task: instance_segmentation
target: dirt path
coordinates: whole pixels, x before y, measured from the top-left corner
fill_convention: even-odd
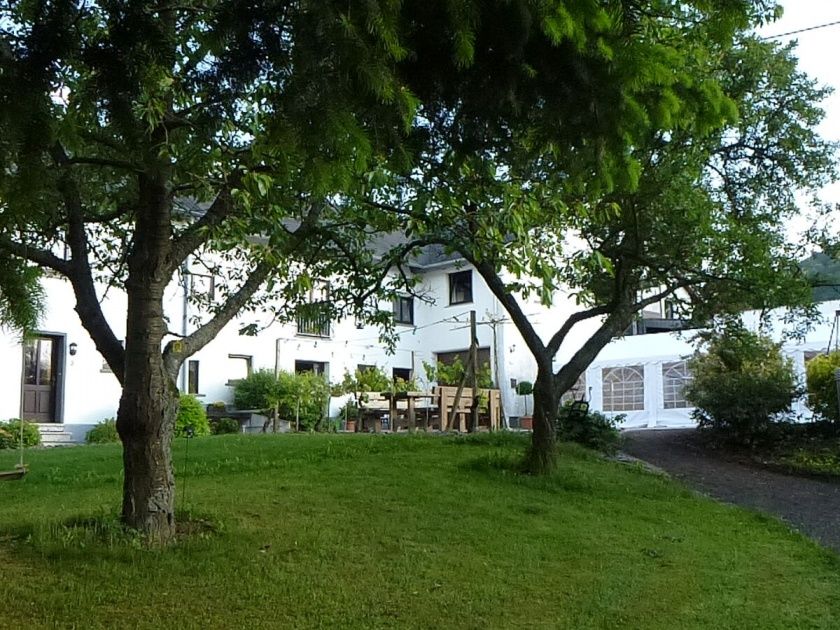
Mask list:
[[[694,429],[684,430],[663,430],[629,431],[624,433],[625,443],[623,450],[633,456],[655,465],[694,488],[723,501],[759,510],[777,516],[798,530],[840,553],[840,483],[830,481],[787,475],[730,460],[699,448],[691,442]]]

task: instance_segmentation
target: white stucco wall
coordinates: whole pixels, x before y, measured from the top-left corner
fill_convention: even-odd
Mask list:
[[[525,401],[511,386],[511,379],[534,381],[537,367],[521,336],[477,273],[473,272],[473,302],[449,305],[449,273],[467,270],[469,266],[445,265],[423,273],[423,290],[434,302],[414,301],[414,326],[398,325],[397,351],[390,355],[379,341],[376,327],[357,328],[353,318],[334,323],[331,338],[317,338],[297,335],[295,325],[274,323],[255,336],[239,335],[242,324],[268,320],[266,315],[247,313],[231,323],[209,344],[190,359],[199,362],[199,396],[203,402],[232,401],[233,387],[227,383],[234,375],[231,354],[251,356],[253,369],[295,370],[295,361],[325,362],[330,382],[340,382],[345,371],[353,372],[358,364],[376,364],[390,373],[393,368],[411,368],[423,388],[428,387],[422,362],[433,362],[436,354],[466,349],[469,344],[469,310],[477,312],[479,346],[490,348],[492,368],[498,359],[498,379],[507,416],[524,415]],[[62,336],[65,347],[64,389],[61,403],[63,423],[79,439],[90,425],[115,415],[121,389],[115,377],[103,369],[103,361],[73,310],[74,300],[70,286],[60,279],[44,279],[48,307],[40,331]],[[603,409],[601,378],[603,368],[642,364],[645,377],[645,410],[628,413],[625,426],[679,426],[690,423],[690,409],[664,410],[662,388],[662,364],[679,359],[693,352],[689,334],[662,333],[627,337],[608,344],[585,373],[592,408]],[[22,345],[12,334],[0,334],[0,418],[19,417],[21,404]],[[532,300],[523,301],[523,309],[545,342],[577,307],[571,298],[560,295],[549,309]],[[803,373],[803,352],[811,350],[825,350],[838,301],[821,305],[824,318],[801,342],[786,342],[785,349]],[[183,288],[175,282],[166,292],[165,306],[171,330],[179,334],[192,331],[192,323],[183,328]],[[103,310],[119,339],[124,333],[125,295],[112,289],[103,301]],[[595,320],[576,325],[561,349],[554,366],[560,367],[599,325]],[[749,326],[757,327],[757,318],[752,313],[744,316]],[[778,321],[772,332],[779,338],[784,328]],[[334,400],[330,411],[335,414],[343,400]],[[68,349],[71,342],[77,345],[76,355],[70,357]],[[179,386],[186,387],[185,370]],[[528,399],[529,412],[534,402]]]

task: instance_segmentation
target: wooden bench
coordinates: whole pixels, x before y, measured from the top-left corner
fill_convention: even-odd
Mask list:
[[[457,408],[454,426],[449,426],[451,416],[458,388],[454,386],[439,386],[434,389],[441,415],[441,430],[457,430],[463,432],[467,431],[473,400],[473,389],[467,387],[463,388]],[[501,424],[501,404],[500,389],[478,389],[480,401],[479,406],[479,429],[483,426],[491,430],[498,430]]]

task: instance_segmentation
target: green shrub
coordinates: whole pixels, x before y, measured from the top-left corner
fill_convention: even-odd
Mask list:
[[[246,409],[259,410],[267,414],[272,411],[278,401],[280,394],[278,379],[272,370],[262,369],[253,372],[244,379],[237,382],[234,388],[234,406],[239,409]]]
[[[215,435],[224,434],[233,434],[241,432],[241,426],[239,421],[235,419],[227,417],[222,417],[210,423],[212,433]]]
[[[586,414],[576,413],[572,411],[574,403],[570,401],[561,407],[558,413],[556,428],[558,440],[578,443],[592,449],[611,454],[617,450],[619,442],[619,434],[617,426],[625,417],[623,413],[612,418],[600,412],[591,410]]]
[[[178,413],[175,424],[175,437],[185,437],[187,434],[187,428],[192,427],[194,436],[205,436],[210,434],[210,427],[206,412],[203,406],[194,395],[181,395]]]
[[[323,376],[310,372],[297,373],[285,372],[280,372],[277,377],[279,391],[278,406],[279,417],[286,420],[294,427],[297,419],[301,430],[320,430],[327,413],[327,407],[330,395],[330,385]]]
[[[107,418],[92,428],[86,435],[85,439],[88,444],[115,443],[120,441],[116,426],[116,420],[113,418]]]
[[[713,430],[730,439],[743,444],[752,445],[756,439],[764,434],[772,422],[790,410],[793,402],[800,394],[792,362],[781,354],[780,345],[767,338],[746,330],[740,322],[727,322],[721,330],[706,334],[701,337],[703,351],[697,350],[687,364],[693,378],[685,387],[685,398],[697,408],[694,414],[701,428]]]
[[[836,369],[840,369],[840,352],[836,351],[829,354],[822,354],[815,357],[806,364],[806,375],[808,398],[808,403],[812,410],[827,420],[836,423],[840,423],[840,408],[838,408],[838,393],[834,374]]]
[[[3,423],[0,423],[0,450],[16,448],[19,443],[19,436],[14,435],[7,429]]]
[[[25,420],[15,419],[11,419],[5,422],[0,422],[0,449],[14,449],[19,448],[21,437],[21,423],[23,423],[23,443],[25,448],[37,446],[41,445],[41,435],[36,424]]]
[[[462,362],[459,356],[456,356],[452,363],[446,364],[438,361],[435,365],[430,364],[424,361],[423,366],[427,377],[429,381],[436,381],[439,385],[450,386],[457,386],[461,381],[466,370],[466,366]],[[478,367],[477,382],[479,388],[488,389],[494,387],[490,365],[489,363],[485,363]]]

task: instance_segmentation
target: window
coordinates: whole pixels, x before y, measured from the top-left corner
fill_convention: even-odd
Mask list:
[[[411,296],[397,296],[393,303],[393,308],[394,322],[402,324],[414,324],[413,299]]]
[[[211,275],[195,273],[190,273],[189,277],[190,281],[190,292],[193,297],[199,296],[212,301],[215,297],[215,278]]]
[[[238,382],[250,376],[252,369],[252,358],[250,355],[234,354],[229,354],[228,369],[229,378],[226,384],[230,386],[234,385]]]
[[[561,396],[561,404],[565,404],[577,400],[584,400],[587,398],[586,381],[586,375],[584,371],[578,378],[574,385]]]
[[[603,368],[602,373],[603,399],[603,411],[612,412],[637,411],[644,410],[644,370],[642,365],[631,366]]]
[[[412,370],[409,368],[392,368],[392,377],[395,384],[399,378],[400,379],[407,382],[411,380],[412,374]]]
[[[473,302],[472,291],[472,270],[458,272],[449,274],[449,305]]]
[[[199,360],[188,360],[187,387],[187,393],[192,394],[199,394]]]
[[[312,372],[316,374],[322,375],[326,374],[327,367],[327,363],[321,362],[309,361],[295,360],[295,372],[299,374],[306,372]]]
[[[329,298],[329,284],[322,280],[315,280],[309,291],[308,303],[300,305],[297,310],[297,335],[324,337],[331,337],[331,304]]]
[[[692,379],[685,361],[662,363],[663,395],[664,409],[676,409],[687,408],[690,406],[684,396],[684,386]]]

